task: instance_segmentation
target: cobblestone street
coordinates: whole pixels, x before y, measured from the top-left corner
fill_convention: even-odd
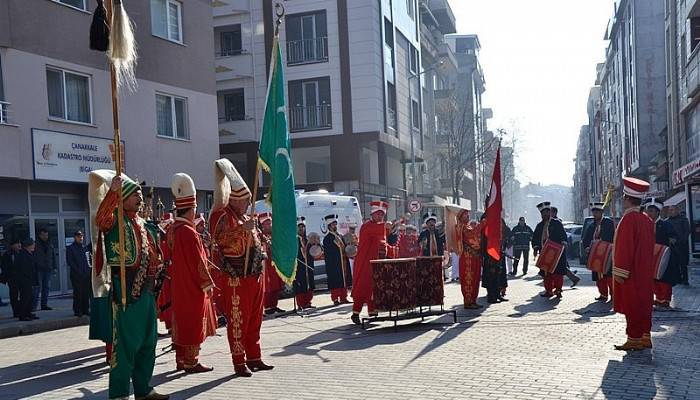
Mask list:
[[[206,342],[202,352],[202,361],[216,368],[211,374],[187,375],[174,371],[174,353],[165,353],[158,358],[153,382],[161,392],[171,393],[173,399],[290,399],[301,398],[324,399],[645,399],[700,399],[700,291],[696,286],[676,288],[674,311],[654,313],[654,350],[627,354],[613,350],[613,345],[625,341],[624,317],[610,313],[610,305],[593,302],[596,292],[585,270],[578,270],[582,280],[578,288],[565,290],[562,301],[540,299],[541,282],[531,271],[529,276],[510,280],[509,302],[490,306],[480,313],[462,310],[458,283],[446,285],[446,306],[458,308],[459,324],[452,324],[449,315],[432,324],[404,321],[395,332],[390,323],[373,325],[366,332],[349,323],[350,306],[329,307],[328,295],[317,295],[315,303],[322,306],[306,319],[293,315],[265,321],[263,325],[263,358],[277,367],[274,371],[256,373],[252,379],[234,378],[224,330]],[[26,398],[49,399],[106,398],[107,370],[100,343],[87,341],[87,326],[0,340],[0,397],[4,400]],[[159,341],[159,351],[170,343],[168,338]],[[700,280],[696,269],[692,279],[696,285]]]

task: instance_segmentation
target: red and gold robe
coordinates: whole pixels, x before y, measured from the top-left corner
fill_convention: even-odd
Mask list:
[[[386,248],[387,252],[386,258],[390,258],[397,252],[393,246],[389,246],[386,241],[386,230],[384,222],[376,223],[370,220],[364,223],[360,229],[358,251],[353,268],[353,286],[352,290],[353,304],[353,312],[358,313],[360,312],[364,304],[368,304],[368,311],[373,314],[374,310],[372,279],[372,266],[370,261],[375,260],[380,258],[380,249]]]
[[[173,328],[172,339],[176,349],[184,353],[182,363],[186,368],[196,366],[196,357],[200,346],[207,336],[214,336],[216,328],[216,318],[211,298],[205,293],[215,285],[210,274],[206,252],[192,222],[178,217],[168,230],[166,237],[167,247],[171,254],[170,272],[172,293],[172,324]]]
[[[614,245],[613,276],[624,278],[624,283],[614,282],[613,291],[614,310],[625,315],[627,320],[627,334],[630,339],[641,339],[643,335],[650,333],[653,304],[653,275],[654,271],[653,258],[653,252],[655,241],[654,224],[648,216],[634,209],[629,209],[625,213],[618,226],[615,236]]]
[[[265,269],[264,267],[265,285],[265,295],[264,308],[274,308],[278,306],[279,297],[285,286],[272,263],[271,244],[271,235],[262,234],[265,251],[268,256],[264,261]]]
[[[485,220],[480,223],[466,224],[460,222],[457,226],[457,237],[462,245],[462,252],[459,259],[460,284],[465,306],[476,304],[481,280],[482,263],[481,244],[481,240],[482,230],[485,225]]]

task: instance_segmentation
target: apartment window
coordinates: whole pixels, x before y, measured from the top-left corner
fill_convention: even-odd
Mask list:
[[[52,0],[55,2],[66,5],[82,10],[86,10],[86,4],[85,0]]]
[[[5,99],[4,96],[3,76],[2,69],[2,59],[0,54],[0,101],[2,101]]]
[[[47,90],[49,110],[50,117],[56,118],[68,121],[84,123],[91,123],[91,93],[90,80],[89,76],[75,73],[53,68],[47,68],[46,72],[47,78]]]
[[[415,20],[415,13],[414,0],[406,0],[406,4],[407,12],[410,18],[414,20]]]
[[[225,121],[239,121],[245,119],[245,104],[244,89],[238,89],[224,95]]]
[[[224,57],[229,56],[237,55],[241,54],[242,50],[242,39],[241,26],[242,25],[238,24],[231,27],[231,29],[224,31],[220,33],[220,55]]]
[[[695,50],[700,42],[700,17],[691,17],[690,20],[691,45],[691,52],[695,51]]]
[[[686,69],[686,65],[688,60],[687,55],[687,45],[686,36],[684,33],[681,38],[681,64],[680,62],[681,68],[681,77],[685,76]]]
[[[394,85],[390,83],[387,83],[387,127],[394,130],[396,133],[397,129],[397,125],[396,102],[396,90]]]
[[[313,12],[301,14],[294,14],[286,17],[287,53],[288,65],[319,62],[328,62],[328,48],[327,25],[326,10]]]
[[[183,43],[182,34],[182,3],[175,0],[151,0],[151,13],[152,31],[153,35],[179,43]]]
[[[184,98],[163,94],[156,94],[156,108],[157,130],[157,135],[160,136],[182,139],[188,139],[187,118],[187,100]]]
[[[329,77],[290,81],[289,84],[289,98],[290,132],[307,130],[328,129],[332,127],[331,113],[332,114]]]
[[[418,70],[418,51],[409,43],[408,47],[409,57],[409,65],[410,71],[414,74],[416,74]]]
[[[421,115],[418,101],[414,99],[412,99],[412,111],[411,115],[412,119],[412,125],[414,129],[420,129],[420,115]]]

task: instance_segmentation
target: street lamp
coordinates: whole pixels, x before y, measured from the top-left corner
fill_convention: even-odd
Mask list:
[[[413,123],[414,117],[412,93],[412,79],[415,79],[428,72],[435,70],[443,65],[444,61],[440,60],[429,67],[418,73],[409,73],[408,78],[408,87],[410,115],[410,120],[409,124],[410,128],[411,146],[412,181],[412,194],[414,201],[417,197],[416,182],[416,162],[414,138],[414,130]]]

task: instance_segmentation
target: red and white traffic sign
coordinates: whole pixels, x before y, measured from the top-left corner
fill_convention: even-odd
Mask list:
[[[410,212],[415,213],[420,211],[422,207],[421,203],[417,200],[414,200],[409,203],[409,207],[408,208]]]

